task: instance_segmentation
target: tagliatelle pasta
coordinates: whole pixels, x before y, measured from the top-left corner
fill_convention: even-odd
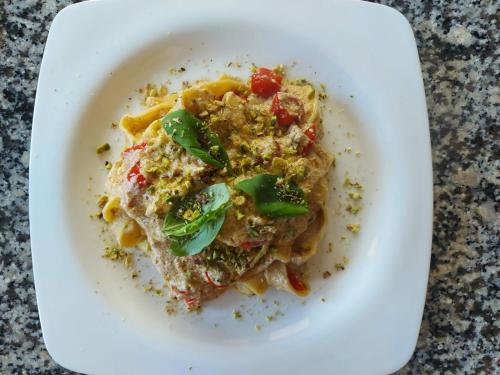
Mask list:
[[[307,80],[287,80],[280,71],[260,68],[246,81],[225,75],[214,81],[199,82],[181,91],[148,101],[156,104],[139,115],[125,115],[119,123],[129,142],[109,172],[106,185],[108,199],[102,213],[120,247],[133,247],[146,239],[152,251],[150,256],[168,285],[171,298],[185,301],[189,309],[199,307],[203,301],[216,297],[232,286],[245,294],[262,294],[270,287],[284,290],[299,296],[307,295],[309,287],[303,276],[302,267],[317,251],[327,216],[325,209],[328,192],[326,176],[334,158],[318,144],[322,136],[322,122],[320,117],[317,91]]]

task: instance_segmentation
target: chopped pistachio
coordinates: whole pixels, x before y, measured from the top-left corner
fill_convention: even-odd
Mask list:
[[[110,147],[109,143],[104,143],[97,147],[96,152],[97,154],[101,154],[105,152],[110,150],[111,147]]]
[[[353,233],[358,233],[360,230],[360,224],[347,224],[345,228]]]
[[[361,207],[355,207],[350,204],[348,204],[346,208],[346,211],[350,213],[355,215],[356,214],[361,210]]]
[[[344,265],[340,263],[337,263],[334,265],[336,270],[338,271],[342,271],[346,269],[345,268]]]
[[[106,195],[100,195],[96,203],[98,207],[103,208],[106,204],[108,201],[108,196]]]
[[[235,213],[237,220],[241,220],[245,215],[238,210],[235,210]]]
[[[353,181],[348,177],[346,177],[344,181],[344,186],[352,187],[359,190],[363,190],[363,186],[358,182]]]
[[[354,200],[361,200],[362,198],[361,194],[358,192],[348,192],[349,199],[350,198]]]
[[[331,273],[329,271],[325,271],[322,276],[324,280],[325,279],[326,279],[330,277],[331,275]]]
[[[110,170],[112,167],[112,163],[108,161],[105,161],[105,165],[104,163],[105,169]]]
[[[102,257],[114,261],[122,261],[126,267],[130,266],[132,262],[132,254],[131,254],[120,248],[114,247],[107,247],[104,249],[104,253]]]
[[[276,73],[283,76],[285,73],[285,66],[282,64],[278,64],[280,65],[275,66],[272,70]]]
[[[240,311],[238,310],[233,310],[233,319],[240,320],[238,319],[242,319],[242,315]]]
[[[233,203],[238,206],[241,206],[245,204],[246,200],[245,196],[241,195],[237,195],[233,200]]]

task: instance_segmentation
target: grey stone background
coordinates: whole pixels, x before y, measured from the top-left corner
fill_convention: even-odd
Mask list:
[[[499,187],[500,147],[498,119],[500,98],[498,85],[499,61],[498,0],[412,1],[379,1],[397,9],[408,18],[414,30],[421,59],[430,120],[433,155],[435,212],[431,270],[426,305],[417,348],[411,360],[399,373],[404,374],[499,374],[499,232]],[[33,284],[28,217],[28,167],[31,124],[38,72],[49,25],[58,11],[74,1],[68,0],[0,0],[0,297],[0,374],[64,374],[69,373],[51,360],[42,340]]]

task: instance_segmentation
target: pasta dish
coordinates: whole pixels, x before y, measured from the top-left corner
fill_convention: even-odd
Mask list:
[[[328,188],[326,176],[334,158],[317,143],[322,138],[322,121],[320,117],[317,90],[307,80],[288,80],[279,66],[273,70],[264,68],[255,69],[248,82],[225,74],[215,81],[198,81],[176,93],[157,94],[146,99],[148,107],[142,114],[123,116],[119,125],[129,141],[108,173],[106,185],[107,200],[102,213],[121,248],[134,247],[144,240],[149,244],[151,259],[165,280],[170,298],[184,301],[189,309],[196,309],[205,301],[216,297],[232,286],[245,294],[262,294],[269,287],[285,290],[302,297],[310,291],[302,267],[316,252],[325,222],[325,206]]]

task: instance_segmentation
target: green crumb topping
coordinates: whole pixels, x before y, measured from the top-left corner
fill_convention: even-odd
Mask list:
[[[355,215],[356,214],[361,210],[361,207],[355,207],[350,204],[348,204],[346,208],[346,211],[350,213]]]
[[[349,259],[345,256],[343,256],[342,261],[341,263],[336,263],[334,266],[337,272],[338,271],[343,271],[345,270],[345,266],[349,263]]]
[[[242,313],[238,310],[233,310],[233,319],[238,320],[242,319]]]
[[[97,147],[96,152],[97,154],[101,154],[105,152],[110,150],[111,147],[110,146],[108,143],[105,143]]]
[[[363,186],[358,182],[353,181],[348,177],[346,177],[344,181],[344,186],[349,187],[351,187],[359,190],[363,190]]]
[[[237,220],[241,220],[245,215],[240,211],[236,209],[235,211],[235,215],[237,219]]]
[[[348,196],[353,200],[360,200],[362,199],[362,195],[358,192],[348,192]]]
[[[359,233],[360,229],[360,224],[347,224],[346,227],[346,229],[353,233]]]
[[[121,261],[124,265],[127,268],[131,266],[133,261],[133,257],[132,254],[122,249],[115,247],[106,247],[104,250],[104,254],[101,256],[112,261]]]
[[[105,165],[104,163],[105,169],[110,170],[112,167],[112,163],[108,161],[105,161]]]
[[[241,206],[245,204],[246,200],[245,196],[241,195],[237,195],[233,200],[233,203],[238,206]]]
[[[97,202],[96,203],[99,208],[103,208],[106,204],[108,201],[108,196],[106,195],[101,195],[97,200]]]

